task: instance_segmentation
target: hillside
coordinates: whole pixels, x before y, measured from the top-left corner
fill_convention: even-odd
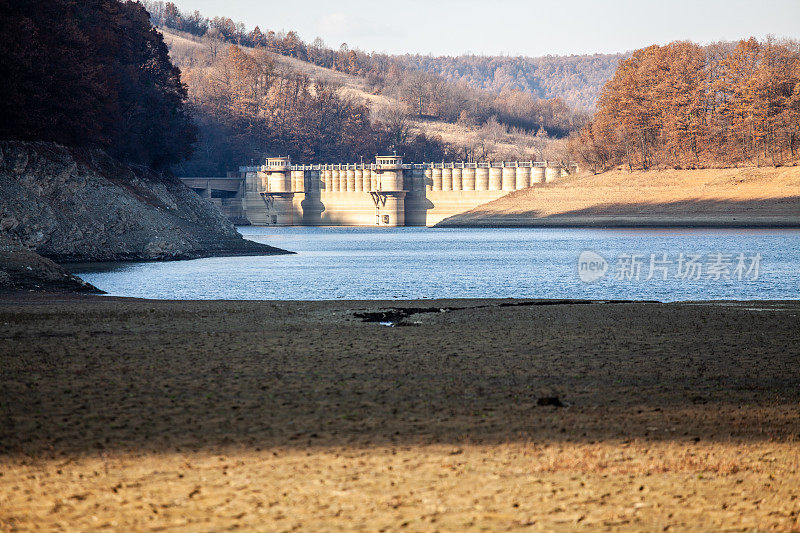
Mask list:
[[[183,259],[219,255],[267,255],[288,252],[243,239],[213,205],[207,203],[175,179],[138,168],[134,170],[109,157],[101,150],[67,148],[53,143],[37,142],[1,141],[0,146],[0,288],[0,293],[13,291],[101,292],[73,275],[55,262],[78,262]]]
[[[302,60],[268,51],[263,52],[280,68],[293,72],[305,74],[316,80],[320,80],[341,86],[344,92],[350,96],[360,98],[369,104],[371,108],[392,104],[390,100],[384,96],[371,93],[366,79],[318,66]],[[195,66],[198,57],[205,57],[208,53],[208,43],[194,36],[163,27],[159,29],[170,52],[170,56],[174,63],[180,67]],[[252,47],[240,46],[247,51],[252,51]],[[227,47],[223,43],[219,47]]]
[[[550,155],[551,160],[556,158],[553,145],[547,138],[516,130],[491,120],[481,125],[471,125],[461,122],[453,123],[431,117],[419,118],[397,109],[403,105],[385,94],[377,93],[366,78],[323,67],[295,58],[261,49],[257,52],[273,62],[276,70],[284,75],[301,74],[308,76],[312,83],[318,80],[339,88],[342,98],[364,104],[369,108],[370,119],[374,122],[391,122],[394,127],[404,130],[402,134],[411,139],[420,134],[445,143],[457,150],[451,157],[465,157],[463,154],[500,159],[542,159]],[[213,43],[207,39],[165,28],[159,28],[168,47],[172,61],[184,71],[184,79],[189,87],[190,96],[200,91],[202,82],[199,78],[215,76],[212,56],[221,57],[231,45],[220,42]],[[178,174],[191,175],[197,172],[191,162],[175,169]],[[253,55],[254,49],[240,45],[240,50]],[[232,171],[233,160],[227,169]],[[202,147],[197,151],[201,152],[208,151]],[[358,154],[349,154],[350,159]]]
[[[538,98],[561,98],[572,108],[587,110],[593,109],[604,85],[613,76],[619,62],[629,53],[562,56],[528,57],[476,56],[470,55],[453,57],[443,56],[438,57],[415,55],[400,56],[401,60],[410,66],[428,73],[438,75],[449,81],[463,83],[472,88],[497,92],[504,90],[522,90]]]
[[[521,190],[462,214],[443,220],[438,226],[578,226],[591,227],[676,226],[717,226],[722,227],[745,226],[800,226],[800,167],[760,168],[644,171],[630,173],[618,170],[595,175],[582,174]]]

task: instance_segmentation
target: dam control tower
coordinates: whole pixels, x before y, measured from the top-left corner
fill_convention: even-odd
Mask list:
[[[394,155],[392,156],[377,156],[375,165],[372,171],[375,176],[375,188],[369,191],[376,208],[376,226],[405,226],[405,200],[407,192],[404,188],[404,181],[402,161],[401,157]]]
[[[274,225],[295,225],[294,217],[295,213],[292,207],[295,193],[291,177],[291,162],[289,156],[285,157],[268,158],[265,165],[262,169],[260,183],[262,189],[259,193],[263,199],[267,209],[267,224]]]

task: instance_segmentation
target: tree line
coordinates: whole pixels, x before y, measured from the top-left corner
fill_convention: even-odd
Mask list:
[[[614,76],[604,88],[595,114],[590,123],[570,140],[572,152],[591,168],[601,170],[620,165],[630,168],[724,166],[741,164],[770,165],[788,164],[800,160],[800,45],[797,41],[752,38],[734,43],[719,43],[703,46],[690,42],[676,42],[663,46],[654,45],[637,51],[621,64]]]
[[[181,80],[179,70],[172,65],[162,37],[151,25],[147,11],[138,2],[111,0],[0,0],[0,102],[0,138],[54,141],[73,146],[101,146],[124,161],[163,169],[187,157],[195,137],[195,128],[185,106],[187,91]]]

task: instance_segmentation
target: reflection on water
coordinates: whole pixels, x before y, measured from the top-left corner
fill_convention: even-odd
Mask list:
[[[73,265],[71,271],[112,295],[165,299],[401,299],[487,297],[683,300],[722,299],[797,299],[800,295],[800,230],[701,230],[491,229],[373,228],[343,227],[241,227],[246,238],[298,252],[289,256],[231,257],[172,262]],[[578,257],[586,250],[594,252],[583,256],[605,260],[607,271],[599,276],[579,276]],[[687,262],[694,256],[695,270],[689,270]]]

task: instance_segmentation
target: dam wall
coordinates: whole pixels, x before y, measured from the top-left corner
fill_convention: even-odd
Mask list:
[[[377,156],[376,163],[295,165],[287,158],[269,158],[265,165],[241,167],[238,178],[184,178],[185,183],[220,207],[233,220],[245,220],[254,225],[297,225],[418,226],[433,225],[447,217],[462,213],[514,191],[550,181],[567,173],[567,169],[547,162],[520,161],[404,164],[400,156]]]
[[[448,217],[468,211],[480,205],[497,199],[508,194],[508,191],[446,191],[436,192],[432,191],[427,193],[427,198],[431,205],[426,215],[426,221],[425,225],[433,225]]]

